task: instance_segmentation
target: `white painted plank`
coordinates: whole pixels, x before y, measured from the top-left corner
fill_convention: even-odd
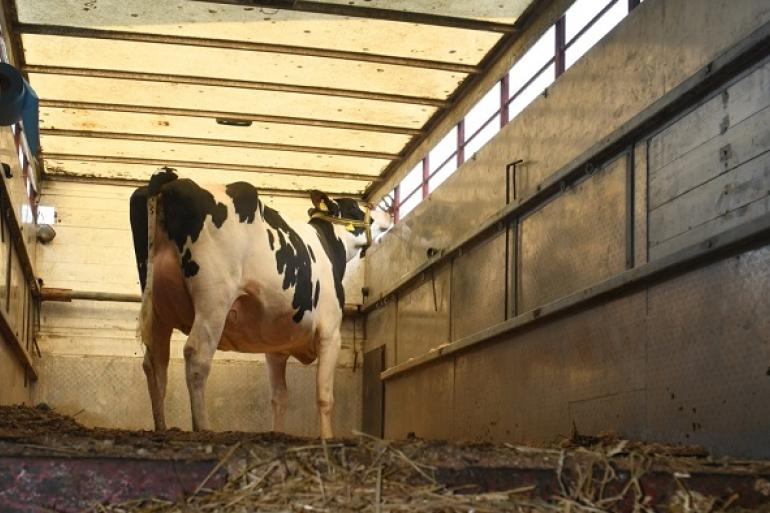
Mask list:
[[[718,135],[663,167],[650,180],[650,209],[653,211],[678,197],[724,172],[754,158],[758,155],[770,149],[770,107],[767,107],[722,134]],[[720,151],[729,145],[729,156],[722,156]]]
[[[108,157],[148,158],[164,160],[178,160],[214,164],[224,164],[303,169],[328,172],[331,179],[335,173],[351,173],[376,176],[391,162],[390,160],[349,156],[287,151],[283,151],[161,142],[44,135],[41,138],[41,146],[45,152],[58,154],[103,156]]]
[[[770,151],[767,151],[757,157],[684,194],[675,200],[664,205],[650,213],[650,243],[652,248],[702,224],[760,199],[770,193]]]
[[[167,116],[155,114],[133,113],[42,107],[40,110],[41,128],[48,128],[143,134],[178,137],[184,137],[258,142],[263,143],[329,147],[337,149],[364,150],[397,154],[409,141],[412,136],[399,134],[309,126],[268,123],[255,121],[248,127],[221,125],[211,118],[179,116]]]
[[[102,0],[87,9],[77,0],[17,0],[19,19],[24,23],[37,23],[133,32],[207,38],[314,47],[464,63],[477,63],[500,38],[500,34],[440,27],[421,26],[418,31],[414,24],[296,12],[284,10],[209,4],[184,0],[131,0]],[[517,16],[523,0],[500,2],[493,0],[484,0],[485,4],[503,5],[492,9],[503,17]],[[482,15],[488,10],[474,8],[475,2],[443,2],[437,7],[441,13],[449,9],[458,13],[472,9]]]

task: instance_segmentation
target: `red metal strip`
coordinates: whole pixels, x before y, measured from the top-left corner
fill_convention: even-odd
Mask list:
[[[109,502],[117,503],[135,499],[155,497],[176,500],[192,494],[218,462],[212,461],[182,461],[105,458],[21,457],[2,456],[0,460],[0,512],[26,513],[49,512],[76,513],[97,503]],[[207,483],[206,487],[212,489],[219,488],[226,482],[225,470],[219,470]]]

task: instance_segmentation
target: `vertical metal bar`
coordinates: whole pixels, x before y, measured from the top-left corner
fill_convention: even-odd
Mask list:
[[[500,109],[500,128],[504,127],[509,121],[509,104],[508,104],[510,85],[510,76],[507,72],[501,80]]]
[[[458,168],[464,163],[465,159],[465,118],[459,121],[457,128],[457,166]]]
[[[510,249],[511,233],[511,223],[507,222],[505,227],[506,231],[505,236],[504,273],[504,320],[509,318],[511,283],[510,277],[511,271]],[[506,189],[506,205],[510,204],[511,198],[512,164],[508,164],[505,169]]]
[[[29,295],[27,289],[26,283],[23,287],[23,306],[19,331],[20,331],[20,342],[23,342],[26,350],[29,352],[29,342],[27,330],[27,322],[29,303]]]
[[[555,23],[555,79],[565,72],[566,28],[566,15],[562,15]]]
[[[633,268],[635,259],[634,252],[634,165],[633,144],[625,154],[626,171],[625,204],[625,239],[626,269]]]
[[[628,0],[628,11],[630,12],[638,6],[641,2],[641,0]]]
[[[430,175],[429,164],[429,153],[422,159],[422,199],[424,200],[429,194],[429,179]]]
[[[393,212],[394,219],[394,223],[399,221],[400,203],[400,184],[397,184],[394,188],[394,199],[393,203],[394,207]]]
[[[521,265],[520,235],[521,217],[517,216],[511,220],[511,250],[512,262],[508,263],[511,269],[510,277],[511,303],[509,309],[509,318],[515,317],[518,313],[518,307],[521,294],[520,289],[521,279],[520,281]]]

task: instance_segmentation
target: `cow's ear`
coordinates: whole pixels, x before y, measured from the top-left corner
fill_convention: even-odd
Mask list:
[[[317,190],[311,190],[311,200],[315,208],[320,211],[324,212],[328,212],[334,214],[336,210],[336,206],[332,200],[325,194]]]

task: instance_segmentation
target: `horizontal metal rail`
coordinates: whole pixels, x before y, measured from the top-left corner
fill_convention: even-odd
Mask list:
[[[354,130],[405,135],[418,135],[422,133],[422,129],[417,129],[395,126],[305,118],[230,112],[148,106],[115,104],[61,100],[40,100],[40,107],[123,112],[217,119],[222,118],[235,120],[281,124],[320,127],[334,129]]]
[[[111,40],[225,49],[317,57],[348,61],[368,62],[425,69],[431,69],[457,73],[473,74],[479,71],[478,66],[449,62],[369,53],[319,48],[245,41],[135,32],[127,31],[107,30],[78,27],[18,23],[14,27],[15,33],[65,37]]]
[[[502,230],[507,222],[526,213],[554,194],[560,192],[565,185],[577,180],[596,167],[593,163],[600,163],[615,155],[668,119],[693,105],[703,97],[729,80],[736,74],[770,54],[770,22],[768,22],[692,76],[675,87],[630,120],[544,180],[531,195],[512,202],[460,238],[458,242],[420,266],[414,271],[394,284],[384,292],[364,305],[361,309],[365,314],[376,308],[378,304],[399,292],[439,265],[453,258],[464,248],[488,234]]]
[[[700,265],[731,251],[770,240],[770,218],[760,218],[739,228],[721,235],[715,236],[670,255],[621,273],[604,281],[455,341],[389,368],[380,374],[381,379],[386,380],[446,356],[457,353],[499,337],[530,327],[535,323],[560,316],[599,300],[608,299],[649,284],[668,276],[693,270],[695,266]]]
[[[54,136],[138,141],[210,146],[232,147],[306,153],[344,156],[375,159],[390,160],[398,158],[397,154],[349,149],[281,144],[265,143],[260,142],[202,138],[130,133],[93,131],[86,130],[52,129],[40,128],[40,134]]]
[[[516,30],[516,25],[478,19],[390,9],[359,6],[307,0],[195,0],[213,3],[259,7],[340,16],[419,24],[480,31],[508,33]]]
[[[81,291],[72,289],[43,287],[41,290],[41,300],[52,302],[71,302],[75,300],[79,300],[111,302],[142,303],[142,294],[120,293],[93,291]],[[344,315],[349,316],[359,315],[360,312],[359,305],[351,304],[344,304],[343,309]]]
[[[143,81],[223,87],[317,95],[380,101],[395,103],[411,104],[444,107],[448,104],[446,100],[424,97],[333,88],[240,80],[232,79],[125,71],[36,65],[26,65],[22,68],[25,73],[48,74],[57,75]]]
[[[74,300],[109,301],[110,302],[127,302],[140,303],[143,297],[139,294],[121,293],[90,291],[81,291],[63,288],[42,287],[41,292],[41,300],[53,302],[70,302]]]
[[[283,175],[328,178],[332,179],[366,181],[377,181],[379,176],[352,173],[332,172],[292,168],[254,166],[209,162],[172,160],[153,158],[142,158],[115,156],[104,156],[80,154],[46,153],[45,157],[47,161],[57,160],[95,162],[103,162],[121,164],[136,164],[162,167],[162,166],[203,169],[209,169]]]

